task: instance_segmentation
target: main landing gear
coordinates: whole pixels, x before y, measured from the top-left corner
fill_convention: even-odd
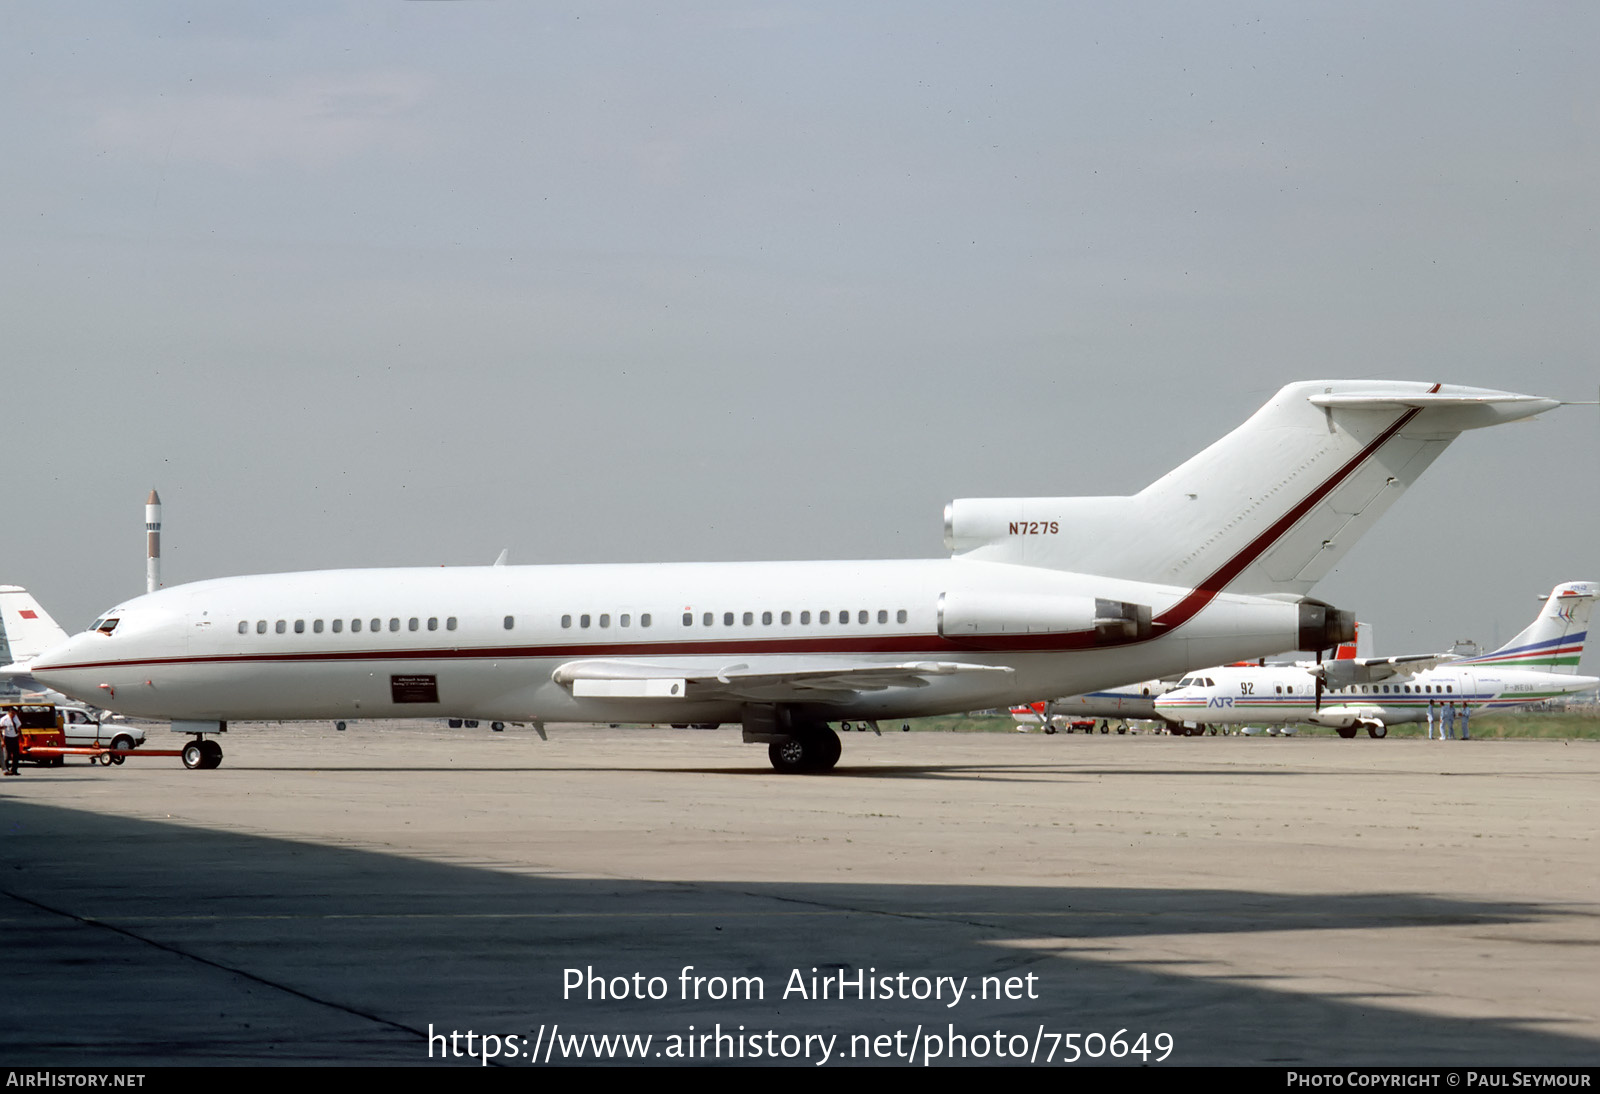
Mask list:
[[[202,769],[215,769],[222,763],[223,751],[219,743],[214,740],[201,738],[190,742],[181,751],[181,761],[186,768],[191,770]]]
[[[747,743],[767,743],[769,760],[775,772],[788,774],[820,773],[833,769],[842,754],[842,744],[838,735],[826,722],[814,720],[787,707],[751,704],[744,709],[742,718],[743,740]]]
[[[831,728],[824,724],[768,743],[769,760],[776,771],[790,774],[823,772],[833,769],[842,754],[842,741]]]

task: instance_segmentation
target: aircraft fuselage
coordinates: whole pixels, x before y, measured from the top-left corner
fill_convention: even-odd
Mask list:
[[[886,718],[984,708],[1113,685],[1292,647],[1300,638],[1301,608],[1287,599],[1210,593],[1195,611],[1195,590],[1003,564],[947,560],[659,564],[345,570],[216,579],[157,591],[114,608],[92,629],[49,651],[34,668],[35,676],[68,694],[132,716],[214,720],[463,716],[507,720],[667,722],[738,721],[743,703],[724,698],[579,696],[553,676],[568,663],[614,658],[689,671],[713,662],[781,672],[791,664],[933,661],[1009,668],[1008,672],[937,674],[916,685],[820,696],[809,704],[821,718]],[[1107,598],[1151,607],[1158,624],[1146,639],[1104,643],[1084,631],[1078,606]],[[1061,619],[1033,618],[994,634],[962,621],[985,616],[983,605],[1059,605]],[[1161,614],[1182,603],[1181,622],[1162,625]]]

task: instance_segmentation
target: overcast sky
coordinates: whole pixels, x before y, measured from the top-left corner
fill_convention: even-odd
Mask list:
[[[943,503],[953,496],[1131,493],[1227,431],[1291,379],[1361,377],[1435,380],[1594,400],[1600,335],[1600,8],[1590,3],[727,3],[8,4],[0,37],[0,323],[10,515],[0,536],[0,581],[27,585],[70,631],[143,586],[143,499],[153,485],[165,499],[167,583],[258,571],[373,565],[488,563],[506,546],[513,562],[940,556]],[[1600,417],[1592,406],[1462,437],[1316,590],[1374,624],[1379,652],[1431,651],[1459,637],[1510,638],[1557,581],[1600,577],[1594,484],[1600,467]]]

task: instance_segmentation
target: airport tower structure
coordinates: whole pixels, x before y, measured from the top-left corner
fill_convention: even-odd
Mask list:
[[[145,524],[147,540],[147,592],[154,592],[161,587],[160,556],[161,504],[157,491],[153,488],[148,497],[145,509]]]

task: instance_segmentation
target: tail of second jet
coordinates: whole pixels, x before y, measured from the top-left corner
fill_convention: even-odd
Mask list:
[[[1559,584],[1549,595],[1534,622],[1498,650],[1460,663],[1535,670],[1563,674],[1575,675],[1585,647],[1588,624],[1596,598],[1600,593],[1600,582],[1576,581]]]
[[[10,585],[0,585],[0,627],[9,653],[8,662],[23,664],[31,661],[43,650],[66,640],[67,634],[23,587]]]
[[[1523,418],[1560,405],[1560,401],[1489,390],[1419,382],[1350,380],[1302,382],[1286,386],[1242,425],[1135,495],[1115,497],[959,499],[946,510],[946,543],[958,557],[1051,568],[1215,592],[1305,595],[1461,431]]]

